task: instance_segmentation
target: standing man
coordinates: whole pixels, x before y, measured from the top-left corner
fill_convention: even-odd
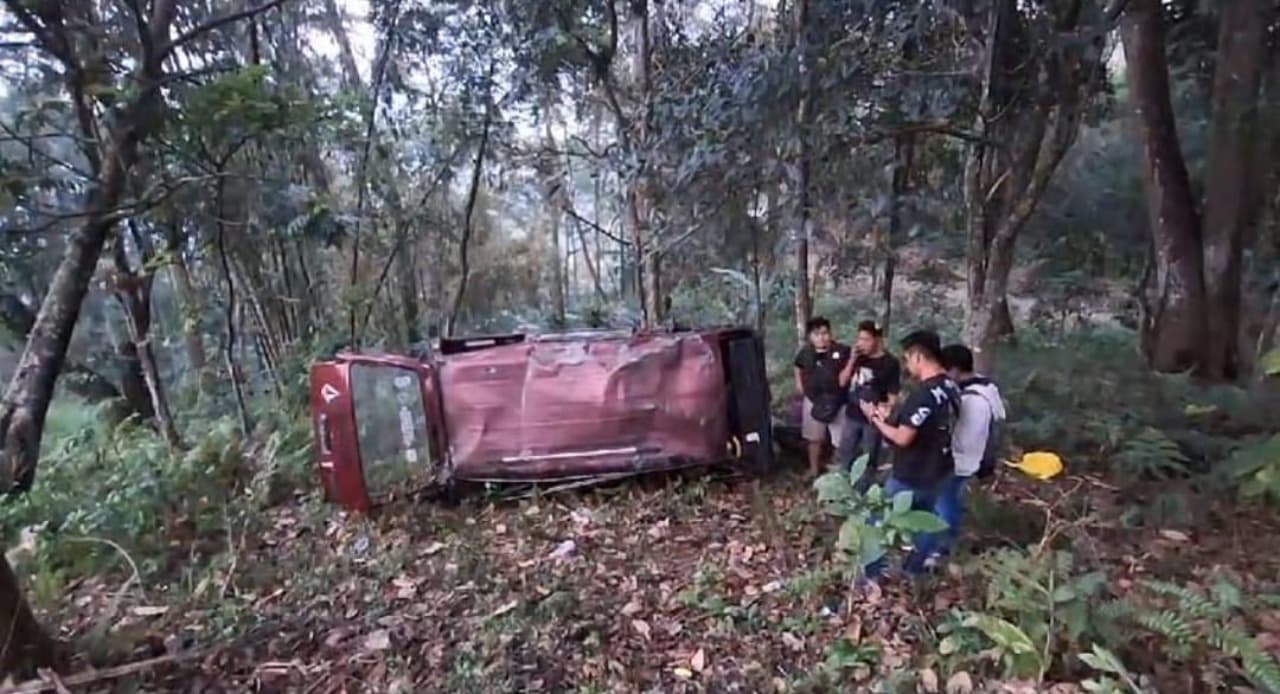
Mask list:
[[[796,388],[804,397],[802,416],[802,434],[808,445],[809,469],[811,476],[820,475],[824,450],[828,444],[834,447],[840,443],[846,421],[846,392],[851,374],[852,361],[849,348],[834,341],[829,321],[821,317],[813,317],[806,325],[808,344],[799,351],[794,360]]]
[[[901,389],[901,368],[898,359],[885,349],[882,330],[874,320],[860,322],[856,341],[846,425],[837,452],[837,460],[847,470],[861,454],[869,455],[865,474],[853,484],[859,492],[865,492],[874,479],[882,440],[880,433],[868,420],[861,408],[861,403],[868,402],[883,411],[892,410]]]
[[[869,402],[859,402],[863,415],[895,449],[892,472],[885,488],[887,496],[892,497],[904,491],[912,492],[912,508],[933,511],[946,480],[952,475],[955,464],[951,448],[952,430],[960,399],[959,391],[943,367],[940,338],[933,331],[917,331],[906,336],[901,342],[903,365],[917,384],[893,417],[887,417],[882,409]],[[936,534],[918,534],[904,568],[911,574],[923,573],[941,538]],[[884,569],[882,560],[866,567],[868,578],[875,578]]]
[[[998,433],[1007,416],[1005,405],[998,388],[992,381],[974,372],[972,351],[959,343],[943,348],[943,364],[961,391],[959,414],[952,436],[952,447],[955,464],[954,474],[944,484],[935,511],[949,526],[941,552],[950,552],[954,547],[965,512],[965,493],[968,480],[975,475],[985,476],[994,472],[998,452]]]

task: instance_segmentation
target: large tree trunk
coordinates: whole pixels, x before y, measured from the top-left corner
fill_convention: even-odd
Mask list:
[[[1146,319],[1140,328],[1142,349],[1153,369],[1172,372],[1191,370],[1201,371],[1205,360],[1204,337],[1207,329],[1206,300],[1199,221],[1179,140],[1171,101],[1161,0],[1131,0],[1122,19],[1121,28],[1130,92],[1144,155],[1143,170],[1154,250],[1155,296],[1143,298],[1149,306]]]
[[[3,637],[0,641],[0,677],[6,674],[14,673],[24,676],[33,674],[37,668],[50,668],[59,665],[60,656],[57,645],[38,623],[25,599],[17,578],[5,555],[0,552],[0,623],[3,627]]]
[[[71,392],[91,402],[98,402],[115,399],[123,399],[121,392],[109,379],[84,364],[68,360],[63,371],[74,377],[64,382],[64,386]],[[11,294],[0,293],[0,325],[12,334],[16,339],[25,341],[35,322],[35,311],[20,298]],[[144,409],[135,411],[141,417],[149,416]]]
[[[1203,228],[1204,266],[1207,311],[1206,356],[1204,375],[1214,379],[1235,380],[1241,373],[1242,257],[1247,226],[1254,222],[1260,196],[1249,182],[1257,152],[1261,77],[1266,55],[1267,34],[1274,10],[1269,0],[1234,0],[1223,4],[1218,37]]]
[[[983,371],[993,371],[997,347],[1013,338],[1013,324],[1008,301],[1008,287],[1018,236],[1035,211],[1061,161],[1075,141],[1090,90],[1101,71],[1102,39],[1065,44],[1055,51],[1045,52],[1031,40],[1034,30],[1028,23],[1049,21],[1053,31],[1064,35],[1078,29],[1083,12],[1080,1],[1055,6],[1051,18],[1025,14],[1014,0],[998,0],[993,4],[987,31],[988,50],[977,129],[982,139],[972,145],[965,170],[965,185],[968,243],[966,335],[975,351],[976,366]]]
[[[796,0],[793,10],[793,26],[798,75],[800,82],[800,96],[795,118],[795,135],[798,139],[798,152],[791,168],[796,202],[795,222],[792,230],[795,259],[795,292],[794,301],[797,341],[803,345],[807,338],[807,324],[812,315],[809,245],[812,234],[811,192],[810,187],[811,147],[809,130],[812,113],[813,69],[811,64],[809,28],[810,0]]]

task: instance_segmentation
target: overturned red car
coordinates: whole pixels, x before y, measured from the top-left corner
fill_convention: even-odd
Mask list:
[[[311,366],[310,382],[316,457],[323,488],[330,499],[353,509],[367,509],[399,493],[461,482],[542,482],[615,477],[725,462],[759,471],[772,466],[774,455],[763,344],[758,335],[744,328],[645,334],[590,332],[443,339],[433,354],[422,358],[387,354],[345,353]]]

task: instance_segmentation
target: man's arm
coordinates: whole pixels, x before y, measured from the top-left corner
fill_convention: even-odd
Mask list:
[[[838,376],[839,387],[846,390],[851,382],[855,367],[856,359],[850,358],[840,372]]]
[[[794,370],[796,390],[799,394],[804,392],[804,371],[798,365]]]
[[[861,401],[859,405],[867,419],[881,434],[887,440],[894,445],[903,448],[910,446],[914,441],[917,434],[917,428],[908,424],[892,425],[886,421],[881,411],[872,403]]]

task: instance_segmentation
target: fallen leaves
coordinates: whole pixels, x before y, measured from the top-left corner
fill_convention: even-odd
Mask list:
[[[706,664],[706,654],[704,649],[699,648],[691,658],[690,661],[690,665],[693,670],[698,673],[702,673],[704,671]]]
[[[967,671],[957,671],[947,680],[945,690],[946,694],[971,694],[975,691],[975,686],[971,676]]]
[[[363,650],[367,652],[378,652],[388,650],[391,646],[391,641],[390,632],[385,629],[380,629],[366,635],[361,644]]]
[[[634,630],[642,637],[648,641],[651,637],[651,627],[646,621],[637,619],[636,620],[632,620],[631,625]]]

